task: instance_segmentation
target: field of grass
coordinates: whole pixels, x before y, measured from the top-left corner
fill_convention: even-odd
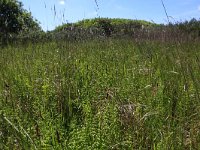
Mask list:
[[[67,42],[65,41],[9,46],[0,49],[0,149],[72,149],[89,150],[100,149],[104,150],[109,149],[130,149],[179,150],[200,149],[200,44],[196,42],[183,42],[185,43],[171,42],[166,43],[151,41],[137,42],[131,39],[116,39],[106,38],[99,40],[93,40],[82,42]]]

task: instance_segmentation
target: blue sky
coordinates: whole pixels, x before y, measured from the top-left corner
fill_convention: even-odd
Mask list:
[[[76,21],[88,18],[101,17],[117,18],[138,19],[150,21],[153,21],[157,23],[167,23],[167,19],[160,0],[98,0],[98,9],[94,0],[19,0],[24,4],[24,8],[31,12],[32,14],[41,24],[40,24],[44,30],[53,30],[57,26],[69,22],[76,22]],[[165,4],[168,14],[170,17],[172,22],[177,21],[194,18],[200,19],[200,0],[163,0]]]

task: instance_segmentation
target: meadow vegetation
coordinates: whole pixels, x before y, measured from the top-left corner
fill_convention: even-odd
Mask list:
[[[200,115],[199,83],[200,77],[199,73],[200,69],[200,43],[191,41],[181,43],[177,41],[166,42],[158,41],[140,41],[130,38],[108,38],[104,38],[85,41],[62,41],[31,43],[6,46],[0,50],[0,62],[1,66],[0,77],[0,89],[1,93],[0,98],[1,113],[0,120],[0,149],[115,149],[198,149],[200,141]]]
[[[135,149],[171,150],[187,149],[196,150],[200,148],[200,40],[200,21],[193,19],[189,21],[173,24],[159,25],[143,21],[134,21],[123,19],[115,19],[98,18],[61,26],[50,32],[26,33],[10,37],[6,43],[1,43],[0,56],[0,149],[78,149],[82,150],[105,149]],[[96,28],[97,32],[91,32],[91,28]],[[73,27],[70,31],[64,29]]]

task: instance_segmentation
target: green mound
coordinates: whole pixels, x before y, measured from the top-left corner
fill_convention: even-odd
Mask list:
[[[142,26],[144,27],[148,27],[157,26],[157,24],[150,22],[142,20],[138,20],[126,19],[115,18],[111,19],[112,18],[95,18],[93,19],[86,19],[79,21],[75,23],[70,23],[64,24],[60,26],[59,26],[53,31],[60,31],[64,30],[64,29],[72,26],[74,27],[89,28],[94,27],[98,28],[106,25],[111,27],[114,28],[121,26],[122,27],[130,26],[134,28],[141,28]]]

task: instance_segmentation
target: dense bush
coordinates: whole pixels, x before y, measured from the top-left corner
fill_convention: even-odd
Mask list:
[[[178,29],[184,30],[188,32],[199,31],[200,29],[200,20],[198,20],[194,18],[189,21],[186,21],[178,23],[177,22],[177,26],[180,28]]]
[[[37,31],[41,30],[41,29],[37,21],[32,18],[31,13],[27,12],[23,7],[22,3],[16,0],[1,0],[0,3],[0,39],[2,40],[3,44],[11,35],[16,34],[23,33],[21,32]]]

